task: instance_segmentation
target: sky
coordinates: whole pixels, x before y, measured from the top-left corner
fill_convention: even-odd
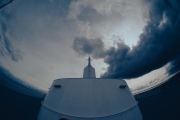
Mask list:
[[[175,11],[163,0],[152,0],[150,1],[144,0],[64,0],[14,0],[14,1],[0,10],[0,62],[1,74],[6,73],[3,71],[8,71],[9,75],[14,76],[19,83],[25,83],[43,90],[47,90],[51,84],[53,80],[61,78],[81,78],[83,73],[83,69],[87,64],[87,59],[89,55],[93,58],[92,65],[96,70],[96,76],[102,78],[125,79],[132,89],[150,82],[162,76],[168,76],[177,72],[180,67],[180,52],[179,48],[180,42],[180,15]]]

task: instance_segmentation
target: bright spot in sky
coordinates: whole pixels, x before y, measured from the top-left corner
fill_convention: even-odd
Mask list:
[[[164,82],[161,80],[166,80],[169,75],[168,74],[166,70],[166,67],[167,69],[170,65],[169,63],[167,64],[163,67],[160,68],[156,70],[154,70],[150,72],[149,73],[137,78],[131,79],[125,79],[127,83],[131,89],[134,89],[139,87],[140,88],[141,86],[150,85],[149,83],[154,82],[158,83],[160,82]],[[153,85],[155,85],[154,83]],[[135,89],[134,91],[136,91]]]

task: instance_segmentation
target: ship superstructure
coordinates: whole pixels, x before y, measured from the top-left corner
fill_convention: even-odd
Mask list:
[[[38,120],[142,120],[142,116],[137,103],[129,88],[127,84],[124,80],[110,79],[106,79],[96,78],[95,69],[91,65],[91,59],[89,56],[87,67],[84,68],[83,78],[72,78],[60,79],[54,80],[43,102],[40,110],[38,116]]]

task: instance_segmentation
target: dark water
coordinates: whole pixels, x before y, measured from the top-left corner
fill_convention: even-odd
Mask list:
[[[180,120],[180,73],[179,73],[173,77],[167,82],[162,85],[147,92],[143,93],[140,95],[135,96],[137,101],[138,101],[144,120]],[[151,93],[155,93],[156,94],[151,94]]]
[[[1,94],[0,101],[0,120],[36,120],[37,115],[40,107],[41,105],[41,101],[44,99],[32,97],[22,94],[19,93],[11,90],[5,87],[0,85],[0,96]]]

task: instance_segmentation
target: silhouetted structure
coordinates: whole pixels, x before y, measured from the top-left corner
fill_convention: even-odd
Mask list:
[[[64,119],[66,118],[70,120],[90,120],[88,119],[95,120],[142,120],[142,116],[137,103],[129,88],[125,80],[109,79],[97,79],[95,75],[95,69],[91,65],[91,58],[89,57],[87,66],[84,70],[83,78],[76,78],[58,79],[53,82],[43,102],[40,110],[38,116],[38,120],[53,120]],[[58,85],[60,87],[54,87]]]

